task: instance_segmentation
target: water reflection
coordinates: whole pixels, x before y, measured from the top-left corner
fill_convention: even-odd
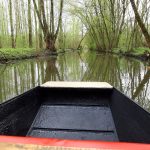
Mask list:
[[[2,102],[7,100],[34,87],[47,81],[105,81],[111,84],[136,101],[140,105],[150,111],[150,85],[149,81],[150,75],[150,70],[148,70],[145,64],[137,60],[129,58],[123,58],[116,56],[106,55],[102,54],[97,56],[96,53],[87,53],[85,52],[81,54],[75,52],[73,53],[68,53],[64,55],[60,55],[59,57],[51,57],[23,61],[12,64],[6,65],[0,65],[0,101]]]
[[[61,82],[61,78],[59,74],[58,69],[56,66],[56,62],[57,58],[50,58],[52,59],[48,59],[47,62],[47,63],[45,71],[46,72],[44,81],[46,82],[47,81],[53,81],[60,80]]]

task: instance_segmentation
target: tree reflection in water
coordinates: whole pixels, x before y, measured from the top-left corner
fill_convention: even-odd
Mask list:
[[[140,105],[150,111],[150,85],[149,81],[150,76],[150,72],[144,63],[134,59],[102,54],[97,54],[93,52],[87,53],[84,52],[80,54],[76,52],[67,53],[58,57],[50,57],[31,60],[22,61],[7,65],[0,65],[0,101],[3,102],[32,88],[47,81],[59,81],[57,80],[64,81],[105,81],[111,84],[136,101]]]
[[[47,59],[47,63],[45,71],[46,72],[45,77],[45,78],[44,82],[51,81],[55,81],[60,80],[61,81],[60,75],[59,74],[57,66],[56,68],[56,63],[57,57],[52,57],[54,58]]]

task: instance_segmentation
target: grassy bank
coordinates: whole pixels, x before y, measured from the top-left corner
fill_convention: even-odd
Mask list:
[[[18,60],[27,59],[39,57],[43,56],[52,55],[52,56],[55,55],[60,54],[71,50],[67,49],[65,51],[60,49],[56,51],[58,52],[55,54],[47,54],[46,51],[43,50],[39,51],[41,50],[37,50],[33,48],[15,48],[17,49],[9,48],[1,48],[0,51],[0,63],[3,63],[8,62],[12,60]]]
[[[113,50],[113,53],[126,56],[133,57],[140,59],[144,59],[145,60],[150,59],[150,49],[149,48],[139,47],[140,48],[135,48],[132,50],[131,51],[127,51],[123,49],[119,49],[119,48]]]
[[[36,51],[34,48],[18,48],[14,49],[10,48],[3,48],[1,49],[0,50],[0,61],[6,61],[13,60],[24,59],[28,58],[37,57],[38,55],[37,49]]]
[[[32,58],[42,56],[44,55],[44,51],[37,51],[36,49],[32,48],[18,48],[14,49],[10,48],[4,48],[0,49],[0,62],[7,62],[13,60],[18,60]],[[110,53],[116,53],[114,54],[120,55],[132,57],[136,57],[135,58],[147,60],[148,58],[150,61],[150,50],[149,48],[145,48],[139,47],[141,48],[136,48],[131,51],[126,51],[126,50],[122,48],[121,50],[120,48],[112,49],[114,50]],[[63,51],[64,50],[59,50],[57,51],[58,55],[60,53],[64,53],[66,51],[70,51],[71,50],[67,50]]]

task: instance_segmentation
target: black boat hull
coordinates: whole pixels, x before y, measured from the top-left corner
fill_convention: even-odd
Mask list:
[[[53,88],[39,86],[0,105],[0,135],[26,136],[55,138],[68,139],[93,140],[115,141],[126,142],[150,143],[150,114],[143,109],[123,94],[114,88],[71,88],[51,87]]]

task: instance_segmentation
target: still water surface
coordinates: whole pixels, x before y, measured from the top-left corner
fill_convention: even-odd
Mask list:
[[[80,54],[76,52],[68,52],[70,53],[63,54],[57,57],[58,58],[53,57],[41,58],[29,60],[22,61],[18,61],[12,64],[0,65],[0,102],[3,102],[30,89],[34,87],[47,81],[100,81],[104,82],[105,81],[109,83],[115,87],[120,90],[150,112],[150,70],[147,69],[147,65],[140,61],[134,59],[128,58],[124,58],[116,56],[100,54],[98,55],[93,52],[88,53],[84,52],[85,53]]]

